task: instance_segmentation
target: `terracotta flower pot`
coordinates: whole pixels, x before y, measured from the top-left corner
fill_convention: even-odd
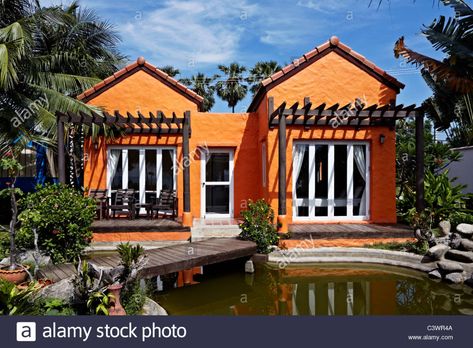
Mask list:
[[[0,268],[0,278],[11,282],[15,284],[19,284],[25,281],[27,274],[26,270],[29,269],[29,266],[24,266],[20,269],[13,270],[9,270],[7,265],[7,267]]]
[[[113,301],[112,305],[109,310],[109,315],[112,316],[117,316],[126,315],[126,312],[121,304],[120,299],[120,295],[123,285],[119,284],[114,284],[116,285],[109,285],[108,289],[112,294],[115,297]]]

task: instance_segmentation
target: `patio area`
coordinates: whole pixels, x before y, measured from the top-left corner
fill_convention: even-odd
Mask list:
[[[409,226],[400,224],[312,224],[309,223],[305,224],[293,224],[289,225],[289,230],[291,233],[291,239],[342,239],[387,238],[412,238],[414,235],[412,230]]]
[[[124,218],[117,218],[115,219],[108,219],[96,220],[92,223],[91,230],[95,233],[120,232],[190,232],[190,227],[185,227],[178,221],[170,219],[151,219],[139,218],[131,220]]]

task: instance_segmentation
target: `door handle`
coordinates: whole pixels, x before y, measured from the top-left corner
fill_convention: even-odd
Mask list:
[[[206,186],[205,185],[205,182],[202,182],[202,187]]]

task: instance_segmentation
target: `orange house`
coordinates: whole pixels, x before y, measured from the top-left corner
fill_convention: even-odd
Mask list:
[[[314,49],[262,82],[247,111],[242,113],[212,113],[199,111],[204,99],[141,58],[77,97],[82,101],[103,108],[104,116],[64,115],[59,117],[59,128],[64,122],[85,121],[100,124],[128,127],[128,133],[112,140],[101,137],[94,143],[90,139],[85,146],[84,186],[90,189],[107,189],[112,196],[116,189],[135,188],[140,203],[148,203],[152,194],[164,189],[176,190],[178,199],[178,214],[184,225],[191,226],[194,219],[237,218],[246,207],[248,200],[266,199],[277,212],[280,231],[286,232],[290,223],[349,222],[396,223],[395,180],[395,120],[417,113],[414,107],[395,106],[396,96],[404,85],[333,36],[329,41]]]

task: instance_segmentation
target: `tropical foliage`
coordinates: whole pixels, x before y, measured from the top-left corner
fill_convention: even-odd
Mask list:
[[[21,199],[20,204],[23,210],[19,216],[21,224],[20,232],[28,236],[32,246],[34,230],[38,235],[38,243],[39,249],[49,255],[54,263],[77,261],[84,249],[90,244],[92,233],[89,228],[95,216],[96,210],[96,204],[94,200],[83,196],[78,190],[62,185],[47,185]]]
[[[250,71],[250,75],[247,80],[250,85],[250,90],[254,95],[259,88],[263,80],[269,77],[276,72],[283,68],[275,61],[271,60],[272,61],[267,61],[257,62],[254,67]]]
[[[403,36],[395,43],[394,52],[396,57],[404,57],[407,61],[421,68],[422,75],[428,85],[433,90],[433,95],[425,101],[423,105],[429,117],[434,121],[435,127],[446,132],[448,140],[453,146],[473,145],[473,106],[472,102],[473,86],[473,9],[465,2],[461,0],[442,0],[443,4],[451,7],[454,11],[454,17],[448,18],[441,16],[423,29],[423,33],[435,49],[440,50],[446,55],[442,62],[412,50],[406,47]]]
[[[196,93],[204,98],[204,100],[202,104],[201,111],[205,112],[210,111],[215,103],[214,92],[215,94],[215,85],[212,84],[218,76],[216,75],[210,77],[206,76],[202,73],[198,73],[190,78],[185,78],[180,80],[180,82],[187,86]]]
[[[118,38],[112,26],[107,22],[100,19],[93,11],[86,9],[79,9],[78,3],[74,1],[68,6],[41,7],[39,1],[12,0],[1,1],[0,20],[0,153],[5,153],[11,145],[21,149],[31,140],[40,144],[55,145],[56,128],[54,115],[57,110],[66,111],[85,111],[91,108],[74,98],[75,96],[116,71],[124,58],[116,50]]]
[[[243,221],[240,225],[241,232],[239,237],[245,240],[254,241],[257,245],[257,251],[260,253],[268,253],[270,250],[270,246],[278,244],[279,238],[275,227],[273,223],[274,219],[274,212],[270,205],[264,200],[262,199],[255,202],[250,201],[248,205],[248,209],[242,212]]]
[[[224,79],[217,82],[216,87],[216,91],[218,96],[223,100],[227,102],[228,107],[232,108],[232,112],[235,113],[235,107],[239,101],[244,99],[248,91],[248,87],[245,83],[245,79],[243,75],[246,71],[246,67],[245,67],[235,62],[227,66],[223,65],[219,65],[218,68],[224,75]]]

